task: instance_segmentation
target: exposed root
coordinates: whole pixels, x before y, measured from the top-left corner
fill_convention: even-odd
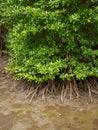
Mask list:
[[[91,84],[91,86],[92,86],[96,89],[98,90],[98,86],[97,79],[94,77],[90,78],[89,79],[89,80]]]
[[[77,84],[74,78],[75,77],[72,78],[73,80],[74,85],[73,88],[76,94],[76,98],[79,98],[80,97]]]
[[[45,85],[47,86],[42,85],[44,86],[41,86],[40,91],[38,96],[41,96],[43,101],[45,101],[45,98],[49,91],[48,92],[49,84]]]
[[[28,88],[27,94],[25,98],[28,98],[33,92],[31,87],[29,90]]]
[[[56,87],[54,82],[52,81],[50,81],[51,92],[52,94],[56,94]]]
[[[89,96],[91,104],[93,101],[92,94],[90,84],[86,79],[86,85],[88,89]]]
[[[37,83],[33,84],[33,86],[29,88],[27,92],[27,96],[24,98],[29,98],[30,96],[30,102],[32,102],[32,100],[38,96],[41,96],[43,101],[44,100],[45,100],[46,95],[49,93],[49,94],[52,93],[52,94],[56,92],[56,88],[52,80],[51,83],[49,80],[47,83],[43,83],[35,84]]]
[[[36,88],[32,94],[31,99],[30,97],[30,101],[31,103],[34,98],[35,97],[37,96],[38,90],[40,86],[40,83]]]
[[[64,98],[65,88],[64,84],[63,84],[61,92],[61,97],[60,98],[62,104],[64,102]]]
[[[64,97],[67,97],[67,95],[69,91],[69,82],[66,82],[66,87],[64,93]]]
[[[91,89],[91,92],[97,95],[98,95],[98,91]]]
[[[30,97],[30,102],[33,102],[31,101],[35,98],[33,97],[36,97],[37,93],[37,90],[36,89],[34,93],[33,91],[31,98]]]
[[[41,96],[43,98],[41,99],[45,101],[46,97],[49,93],[50,96],[50,94],[54,95],[53,94],[57,95],[60,94],[60,99],[61,103],[64,103],[64,98],[68,98],[68,96],[71,101],[74,97],[79,98],[80,96],[79,89],[85,89],[83,90],[88,91],[89,98],[90,102],[93,102],[92,94],[97,94],[98,96],[98,93],[97,82],[95,78],[90,78],[83,81],[76,81],[75,78],[71,78],[73,79],[70,81],[65,80],[63,81],[59,79],[60,80],[54,81],[49,80],[46,82],[40,83],[38,84],[34,82],[28,85],[31,85],[28,87],[27,85],[28,90],[27,88],[27,96],[24,98],[30,98],[30,102],[32,102],[34,98],[39,97],[37,96]]]
[[[71,82],[69,83],[70,91],[70,100],[72,100],[72,95],[73,91],[72,86],[73,86]]]
[[[74,82],[70,81],[64,81],[63,86],[62,84],[61,95],[60,99],[62,103],[64,102],[64,98],[67,97],[67,96],[69,92],[69,96],[70,100],[72,100],[74,93],[76,96],[76,98],[79,98],[80,94],[79,96],[79,92],[77,86],[77,85],[74,79],[73,78]]]

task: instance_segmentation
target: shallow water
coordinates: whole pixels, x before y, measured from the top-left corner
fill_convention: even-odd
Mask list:
[[[89,104],[87,99],[88,99],[86,94],[81,100],[79,99],[74,99],[71,101],[67,99],[64,100],[64,104],[61,104],[59,100],[59,97],[55,97],[49,96],[46,97],[46,101],[42,101],[40,98],[40,97],[31,103],[30,104],[29,99],[25,99],[26,93],[21,89],[19,90],[18,88],[22,88],[24,84],[20,84],[20,87],[18,82],[11,80],[13,79],[8,77],[6,78],[4,73],[2,69],[0,69],[1,70],[0,73],[0,130],[48,130],[98,130],[98,97],[96,97],[93,104]],[[3,62],[5,60],[2,60],[2,64]]]

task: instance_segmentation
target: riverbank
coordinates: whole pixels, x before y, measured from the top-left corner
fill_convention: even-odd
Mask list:
[[[49,96],[46,96],[46,100],[42,101],[43,100],[39,97],[31,102],[30,103],[29,98],[25,99],[27,92],[24,88],[25,83],[21,81],[14,81],[12,76],[5,72],[4,68],[5,68],[8,63],[8,57],[4,56],[0,59],[0,130],[19,130],[17,129],[26,130],[97,130],[98,128],[98,96],[93,96],[94,100],[93,104],[89,104],[88,94],[87,93],[83,93],[81,97],[81,99],[76,99],[70,100],[65,98],[63,105],[60,101],[60,97],[58,96],[54,97],[53,95]]]

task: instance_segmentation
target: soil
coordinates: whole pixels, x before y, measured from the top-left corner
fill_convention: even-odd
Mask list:
[[[7,66],[8,62],[8,57],[3,55],[0,59],[0,130],[19,130],[17,129],[24,130],[98,130],[98,96],[93,96],[94,102],[90,105],[89,102],[88,94],[82,92],[82,96],[78,99],[74,99],[70,100],[66,98],[65,97],[63,105],[60,101],[60,97],[59,96],[47,95],[45,100],[44,101],[39,97],[31,102],[30,102],[29,98],[25,98],[27,94],[27,90],[24,90],[25,82],[21,81],[15,81],[13,80],[13,76],[10,74],[5,72],[5,67]]]

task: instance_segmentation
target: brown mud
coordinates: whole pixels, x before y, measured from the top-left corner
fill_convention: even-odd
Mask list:
[[[25,99],[26,95],[26,90],[23,89],[25,84],[25,82],[21,81],[14,81],[12,77],[12,76],[7,73],[6,74],[4,69],[8,62],[8,57],[4,56],[0,59],[0,130],[49,130],[98,130],[98,96],[94,96],[94,102],[91,104],[89,104],[88,99],[88,95],[87,93],[83,93],[81,97],[81,99],[76,99],[70,100],[65,98],[63,104],[60,103],[60,98],[59,96],[53,97],[55,96],[47,96],[45,101],[42,101],[40,97],[39,97],[31,102],[30,103],[29,99]]]

